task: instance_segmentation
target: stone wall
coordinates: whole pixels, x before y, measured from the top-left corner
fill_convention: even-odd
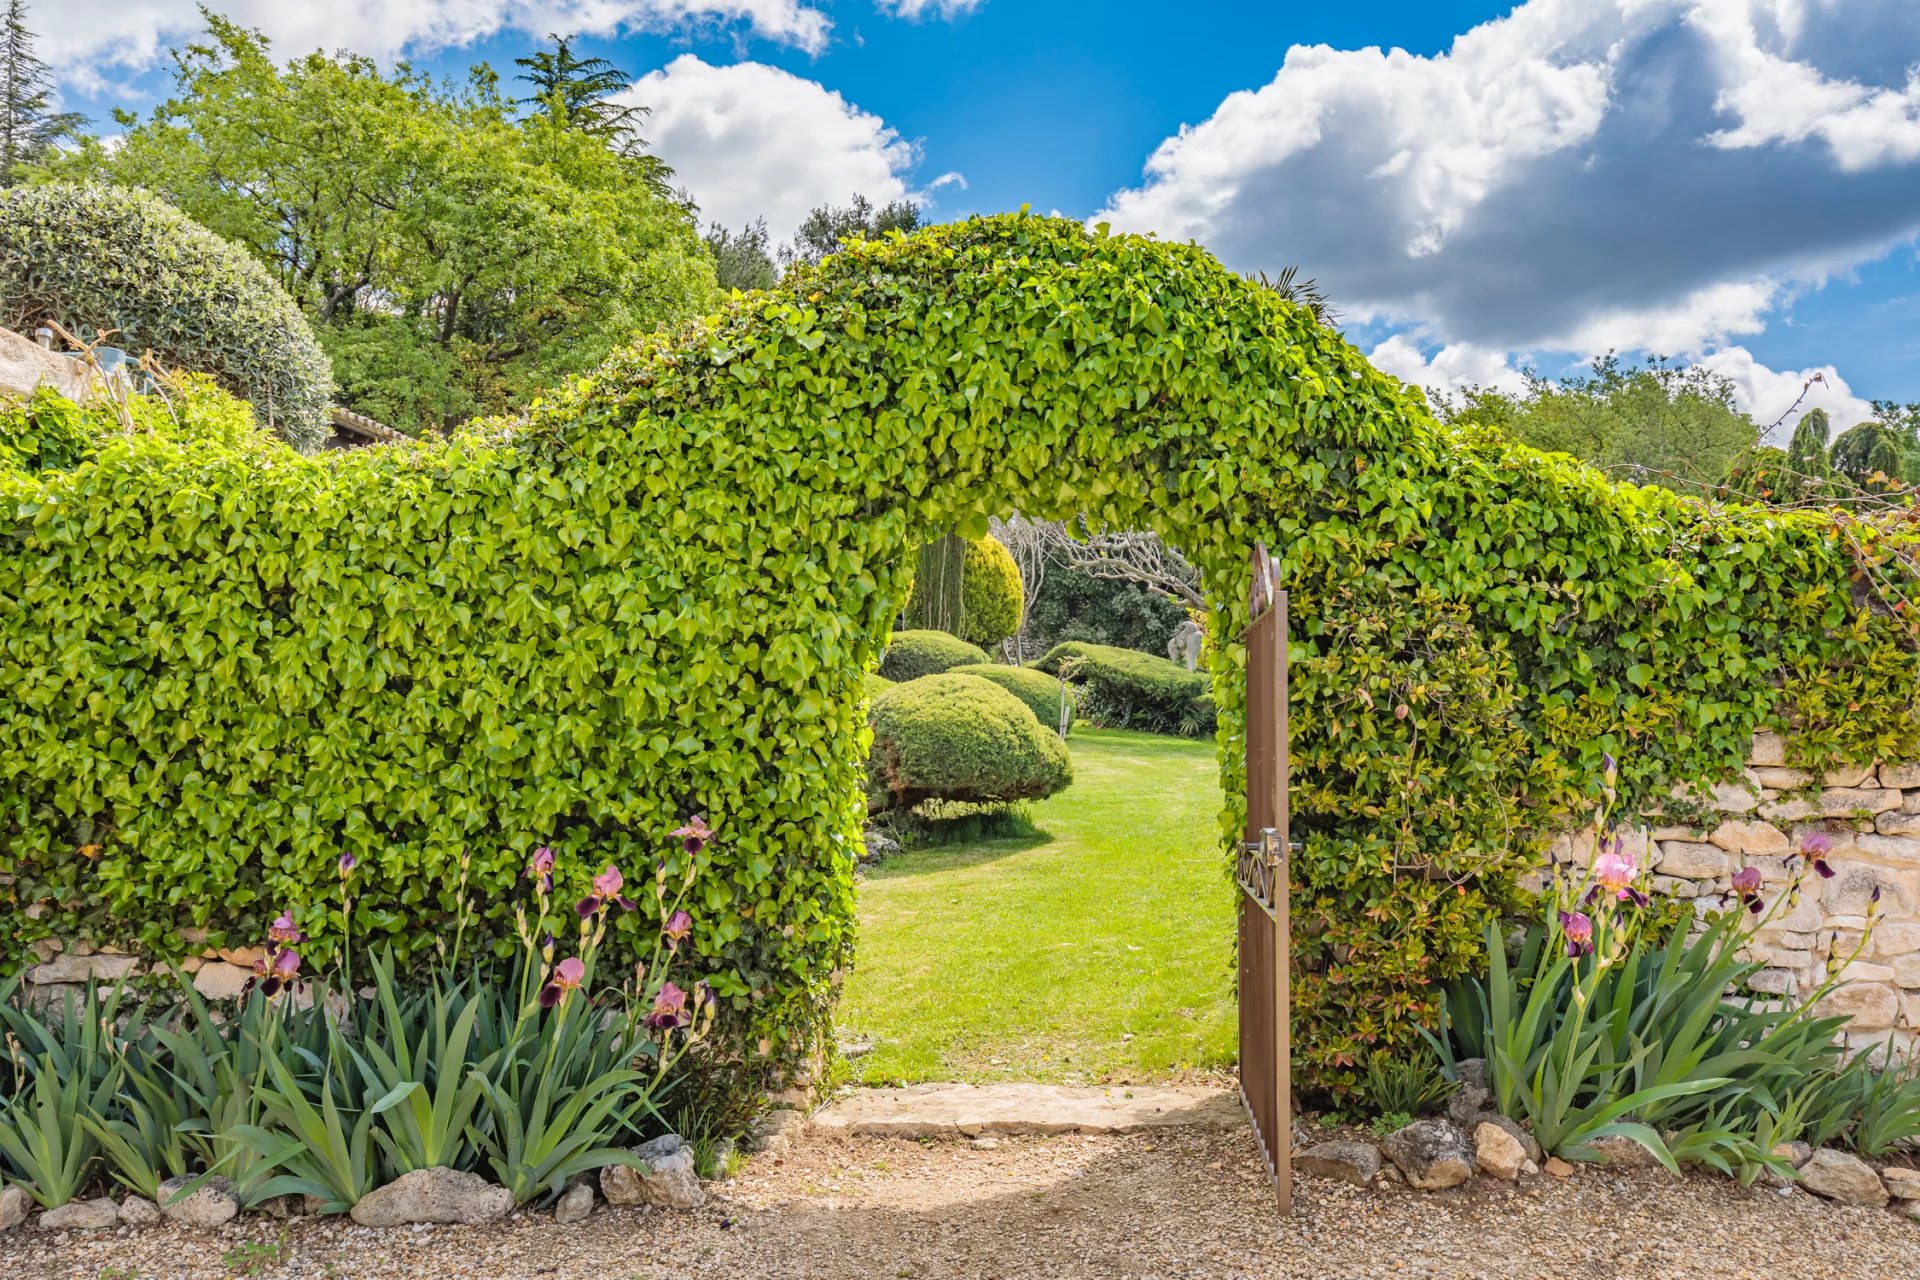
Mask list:
[[[1885,764],[1814,775],[1785,766],[1786,744],[1774,733],[1757,735],[1743,781],[1720,785],[1711,794],[1686,798],[1705,808],[1697,826],[1666,817],[1622,831],[1627,851],[1652,872],[1652,889],[1694,901],[1701,915],[1732,904],[1730,877],[1744,865],[1761,869],[1763,896],[1770,905],[1793,877],[1788,862],[1810,832],[1824,832],[1833,844],[1826,858],[1834,877],[1805,876],[1797,903],[1778,909],[1752,941],[1751,956],[1765,966],[1752,983],[1756,990],[1790,999],[1818,988],[1832,966],[1842,965],[1860,943],[1876,888],[1880,896],[1871,938],[1842,974],[1847,984],[1823,1000],[1819,1013],[1851,1014],[1850,1047],[1912,1055],[1920,1035],[1920,763]],[[1555,861],[1585,866],[1591,861],[1591,834],[1561,837],[1551,852]]]

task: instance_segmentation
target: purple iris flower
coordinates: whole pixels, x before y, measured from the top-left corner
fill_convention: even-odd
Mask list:
[[[564,1000],[568,993],[580,987],[584,979],[585,969],[583,961],[577,957],[568,957],[555,966],[550,980],[540,991],[540,1003],[543,1008],[551,1009]]]
[[[346,852],[341,855],[337,864],[339,873],[343,878],[351,874],[357,865],[357,858],[352,852]]]
[[[672,982],[664,983],[645,1022],[648,1027],[655,1030],[671,1030],[688,1025],[691,1019],[686,1009],[687,994]]]
[[[1591,954],[1594,948],[1593,939],[1593,922],[1586,914],[1578,912],[1559,912],[1559,921],[1567,940],[1568,955],[1575,958]]]
[[[1832,851],[1832,840],[1824,831],[1815,831],[1807,834],[1802,841],[1802,851],[1810,860],[1810,864],[1815,872],[1823,879],[1832,879],[1835,873],[1825,856]]]
[[[695,815],[685,824],[672,832],[673,836],[682,840],[684,850],[691,854],[698,854],[714,834],[702,815]]]
[[[690,934],[693,922],[689,914],[683,910],[675,910],[663,926],[663,933],[671,945],[676,945]]]

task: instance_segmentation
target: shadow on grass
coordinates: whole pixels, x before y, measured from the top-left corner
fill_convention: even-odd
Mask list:
[[[991,862],[1052,843],[1054,836],[1036,828],[1025,833],[980,841],[957,842],[953,844],[915,847],[890,856],[869,867],[866,872],[868,878],[877,880],[962,869]]]

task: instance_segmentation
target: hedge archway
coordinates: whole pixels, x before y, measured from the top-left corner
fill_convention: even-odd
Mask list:
[[[550,842],[577,881],[609,859],[681,873],[686,857],[664,833],[699,811],[723,833],[701,865],[695,942],[738,1025],[772,1042],[817,1020],[850,953],[853,857],[860,843],[864,687],[926,540],[1013,511],[1151,529],[1178,545],[1203,574],[1221,638],[1243,628],[1247,544],[1275,547],[1294,597],[1294,687],[1298,1064],[1304,1081],[1339,1087],[1371,1053],[1407,1044],[1432,985],[1462,970],[1548,827],[1589,793],[1610,750],[1630,800],[1737,772],[1755,727],[1792,717],[1809,749],[1858,758],[1912,739],[1913,654],[1904,627],[1852,594],[1853,562],[1825,518],[1702,507],[1432,419],[1421,401],[1305,313],[1191,248],[1013,214],[860,245],[689,331],[647,341],[534,409],[527,422],[424,449],[292,461],[128,441],[68,477],[0,481],[0,499],[34,504],[0,557],[0,600],[12,599],[0,677],[36,695],[0,717],[0,812],[23,894],[59,905],[16,929],[136,933],[153,946],[187,923],[244,931],[292,901],[325,936],[335,857],[352,849],[366,874],[357,929],[423,947],[450,912],[463,849],[490,924],[510,928],[514,881],[534,845]],[[1227,840],[1238,830],[1243,650],[1229,639],[1213,655]],[[97,611],[142,622],[69,643]],[[99,849],[84,863],[72,855],[81,819]]]

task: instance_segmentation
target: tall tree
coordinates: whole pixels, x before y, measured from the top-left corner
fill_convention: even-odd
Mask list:
[[[799,227],[794,241],[781,246],[779,257],[783,266],[800,264],[815,265],[853,239],[873,239],[892,231],[910,232],[923,225],[921,210],[908,200],[893,201],[876,209],[865,196],[856,194],[847,206],[820,206],[813,209]]]
[[[1787,449],[1787,463],[1789,468],[1800,477],[1816,482],[1825,478],[1829,471],[1827,451],[1831,434],[1830,418],[1824,409],[1814,408],[1803,415],[1795,427]]]
[[[777,280],[778,274],[769,246],[769,235],[764,219],[757,219],[736,233],[718,224],[712,225],[703,238],[714,260],[717,281],[721,289],[747,291],[771,288]]]
[[[11,186],[20,180],[21,169],[45,158],[61,141],[78,136],[86,118],[79,113],[55,111],[51,74],[46,64],[34,53],[35,37],[27,25],[24,0],[7,0],[4,27],[0,32],[0,185]]]
[[[577,58],[571,47],[572,37],[549,34],[554,48],[539,50],[514,62],[528,70],[515,78],[534,87],[533,95],[516,100],[516,105],[536,107],[567,127],[605,140],[611,148],[635,164],[643,177],[662,196],[669,194],[673,169],[658,157],[648,154],[640,129],[651,109],[640,104],[615,102],[614,96],[631,87],[634,77],[603,57]]]
[[[639,168],[606,139],[545,111],[520,121],[484,67],[462,86],[429,79],[403,65],[390,75],[368,59],[311,54],[278,65],[262,36],[211,16],[208,37],[175,54],[175,93],[144,120],[121,113],[126,130],[118,147],[86,146],[43,167],[44,176],[104,179],[154,190],[218,233],[250,247],[308,312],[333,363],[343,403],[404,430],[434,429],[513,407],[568,375],[586,370],[635,334],[701,313],[716,299],[711,262],[685,205],[660,195]]]
[[[1517,394],[1476,387],[1457,397],[1438,396],[1439,413],[1451,420],[1487,424],[1537,448],[1569,454],[1607,470],[1621,479],[1697,494],[1716,490],[1735,461],[1758,443],[1759,427],[1733,403],[1731,381],[1701,366],[1679,367],[1658,358],[1643,365],[1628,365],[1611,354],[1594,361],[1588,374],[1557,381],[1530,375],[1526,391]]]

